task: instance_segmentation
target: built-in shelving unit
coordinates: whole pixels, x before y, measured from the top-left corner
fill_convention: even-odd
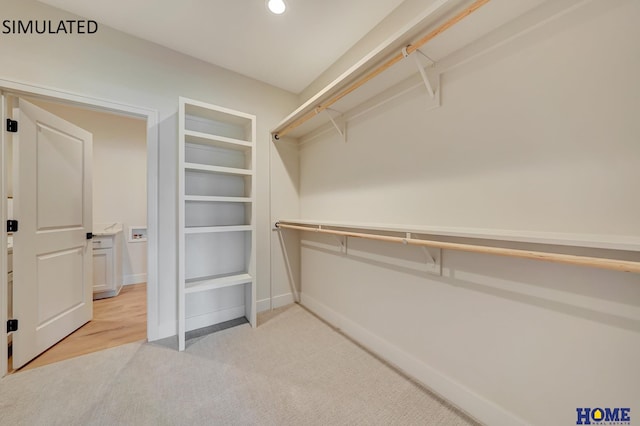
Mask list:
[[[243,314],[254,327],[256,323],[255,300],[256,296],[255,259],[255,162],[254,147],[256,136],[256,119],[253,115],[181,97],[179,101],[179,206],[178,222],[179,236],[179,290],[178,327],[179,349],[185,350],[185,333],[191,329],[210,325],[232,319],[239,311],[236,301],[243,300]],[[211,300],[217,311],[204,313],[198,311],[195,315],[214,319],[202,325],[202,320],[197,321],[197,327],[188,325],[191,315],[190,306],[197,305],[202,309],[202,300]]]

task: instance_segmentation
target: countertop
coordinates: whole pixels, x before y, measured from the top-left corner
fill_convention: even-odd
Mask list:
[[[123,227],[121,223],[108,223],[106,224],[94,224],[93,231],[93,236],[112,236],[117,234],[123,232]]]

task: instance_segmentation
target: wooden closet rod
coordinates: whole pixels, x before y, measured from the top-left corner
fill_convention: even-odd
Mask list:
[[[404,58],[404,54],[400,52],[384,63],[375,69],[329,100],[321,104],[297,120],[284,127],[281,131],[274,134],[274,138],[278,140],[294,129],[328,108],[341,99],[354,91]],[[446,22],[414,43],[407,46],[406,50],[407,54],[412,54],[422,46],[466,17],[491,0],[476,0],[474,3]]]
[[[303,226],[283,224],[278,222],[276,228],[306,231],[327,234],[373,240],[406,244],[477,253],[491,254],[495,255],[540,260],[573,265],[586,266],[625,272],[640,273],[640,262],[572,255],[524,250],[493,247],[467,244],[443,242],[439,241],[397,237],[335,230]]]

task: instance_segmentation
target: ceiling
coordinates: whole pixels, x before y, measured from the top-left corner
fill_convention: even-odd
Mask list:
[[[100,23],[116,29],[298,94],[404,0],[285,0],[288,10],[282,15],[274,15],[267,10],[264,0],[184,0],[180,1],[130,0],[88,1],[84,0],[38,0],[44,3]]]

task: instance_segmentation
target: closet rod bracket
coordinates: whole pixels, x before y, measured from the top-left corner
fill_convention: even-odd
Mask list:
[[[345,143],[347,142],[346,135],[346,122],[343,118],[343,114],[340,112],[338,118],[341,123],[340,126],[328,111],[335,111],[328,108],[323,110],[326,114],[335,129],[342,138]],[[317,113],[320,113],[320,107],[318,107]]]
[[[421,246],[422,249],[424,253],[427,258],[427,260],[434,264],[438,263],[437,262],[435,258],[431,253],[427,247],[423,246]]]
[[[414,52],[419,52],[433,63],[435,63],[433,60],[416,48],[413,53],[409,53],[407,49],[409,46],[402,48],[402,55],[406,58],[413,55],[414,60],[420,74],[422,78],[426,88],[432,100],[435,96],[435,92],[427,74],[421,62],[419,57]]]
[[[428,272],[435,275],[441,275],[441,265],[440,261],[442,252],[441,249],[428,247],[421,245],[419,245],[426,257],[426,262],[429,266]],[[402,240],[402,244],[407,245],[410,243],[415,244],[412,233],[407,232]],[[436,253],[434,256],[434,252]]]
[[[333,235],[333,236],[338,243],[340,248],[340,250],[341,252],[346,254],[347,250],[347,238],[349,237],[345,236],[341,237],[336,235]]]

